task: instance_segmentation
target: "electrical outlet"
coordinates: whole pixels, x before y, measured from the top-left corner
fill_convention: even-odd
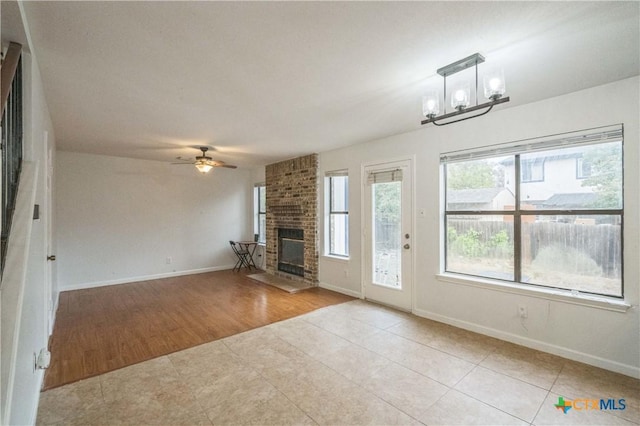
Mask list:
[[[172,259],[171,257],[167,257],[166,260],[166,264],[170,264],[172,263]]]
[[[528,318],[528,311],[527,306],[523,305],[518,305],[518,316],[523,319]]]

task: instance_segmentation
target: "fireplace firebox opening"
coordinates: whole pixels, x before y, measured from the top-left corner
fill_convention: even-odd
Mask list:
[[[299,276],[304,277],[304,231],[300,229],[292,229],[278,228],[278,270],[287,273]]]

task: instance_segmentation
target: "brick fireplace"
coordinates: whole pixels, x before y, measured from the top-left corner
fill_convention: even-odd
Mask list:
[[[266,269],[269,273],[301,281],[314,286],[318,286],[318,255],[317,226],[318,222],[317,209],[318,180],[317,176],[318,162],[317,153],[273,164],[266,166]]]

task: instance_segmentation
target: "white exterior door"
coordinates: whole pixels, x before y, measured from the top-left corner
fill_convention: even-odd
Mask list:
[[[364,234],[363,291],[365,298],[408,311],[412,310],[413,291],[412,208],[412,160],[405,160],[365,166],[363,170],[363,192],[364,196],[363,213]]]

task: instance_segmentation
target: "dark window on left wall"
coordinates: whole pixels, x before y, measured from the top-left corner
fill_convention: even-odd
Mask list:
[[[256,185],[254,188],[254,234],[257,235],[257,241],[260,243],[266,243],[266,185]]]

